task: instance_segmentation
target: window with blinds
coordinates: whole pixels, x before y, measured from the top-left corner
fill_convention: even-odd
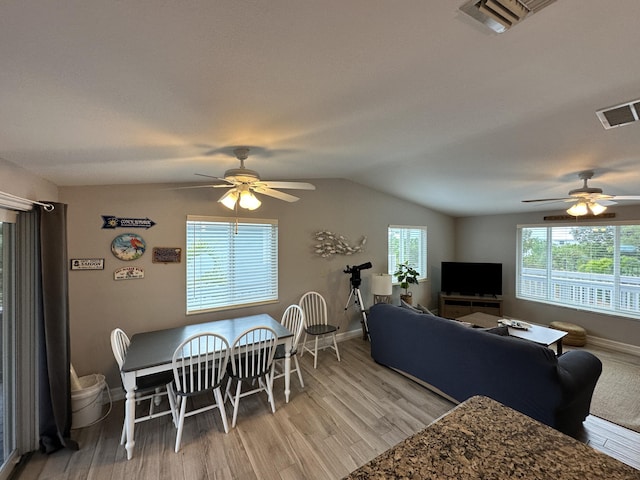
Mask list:
[[[198,313],[275,302],[278,298],[278,220],[250,219],[234,219],[215,217],[188,216],[186,232],[186,277],[187,314]]]
[[[518,226],[518,248],[516,296],[519,298],[603,313],[640,318],[640,224],[590,224],[546,227],[542,226]]]
[[[397,271],[397,266],[402,263],[408,262],[420,274],[419,279],[425,279],[427,276],[427,226],[408,226],[390,225],[388,228],[388,273],[392,275]]]

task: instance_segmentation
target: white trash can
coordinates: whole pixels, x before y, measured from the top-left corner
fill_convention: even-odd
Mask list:
[[[102,398],[103,390],[106,384],[104,375],[100,374],[91,374],[77,378],[80,388],[71,391],[72,413],[72,429],[82,428],[97,422],[101,418],[103,407]]]

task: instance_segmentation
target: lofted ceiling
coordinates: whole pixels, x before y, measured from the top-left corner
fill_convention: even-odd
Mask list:
[[[465,0],[325,0],[321,1],[167,0],[56,0],[7,0],[0,3],[0,156],[61,186],[178,182],[192,185],[203,181],[195,172],[218,176],[238,164],[231,151],[238,145],[253,147],[247,165],[268,180],[345,178],[455,216],[551,210],[559,206],[521,203],[522,199],[558,197],[581,185],[578,173],[589,168],[596,172],[591,184],[615,195],[640,195],[640,122],[605,131],[595,111],[640,98],[640,65],[635,48],[640,44],[640,1],[559,0],[499,35],[458,10]]]

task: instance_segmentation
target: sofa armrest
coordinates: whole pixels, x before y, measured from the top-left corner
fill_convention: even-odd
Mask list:
[[[595,385],[602,371],[602,363],[596,356],[589,352],[584,351],[572,350],[565,353],[558,358],[558,368],[564,395],[572,396],[583,390],[590,387],[595,388]]]
[[[591,401],[596,384],[602,371],[602,363],[597,357],[589,352],[574,350],[565,353],[558,358],[558,371],[563,394],[563,402],[557,412],[556,421],[558,429],[571,435],[575,434],[580,428],[582,423],[589,413]]]

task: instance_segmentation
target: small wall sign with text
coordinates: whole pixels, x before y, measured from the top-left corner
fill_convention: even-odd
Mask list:
[[[140,279],[144,278],[144,270],[142,267],[131,266],[127,267],[123,267],[118,269],[114,271],[114,280],[121,280]]]
[[[104,258],[88,258],[86,259],[70,259],[71,270],[104,270]]]
[[[156,223],[148,218],[124,218],[108,215],[102,215],[103,222],[102,229],[129,228],[143,228],[147,229],[153,227]]]
[[[152,263],[180,263],[181,259],[181,248],[173,247],[154,247],[152,251]]]

